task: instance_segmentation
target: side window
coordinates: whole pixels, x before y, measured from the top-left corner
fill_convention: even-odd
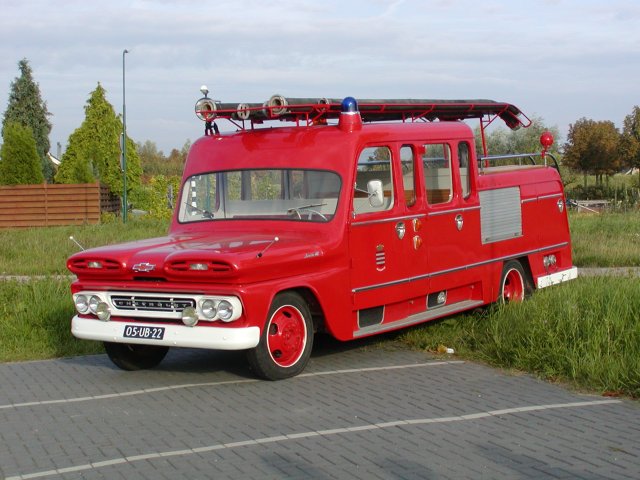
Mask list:
[[[401,147],[400,152],[400,158],[402,170],[403,185],[404,189],[405,202],[407,206],[413,206],[416,202],[416,183],[414,163],[414,152],[411,146],[406,145]]]
[[[451,150],[448,144],[424,144],[425,152],[422,159],[424,168],[426,193],[428,203],[432,205],[450,202],[453,197],[451,159]]]
[[[391,152],[389,148],[384,146],[366,147],[361,153],[358,159],[355,190],[354,195],[354,211],[356,214],[388,210],[393,206],[394,198],[391,163]],[[377,180],[381,182],[384,194],[384,199],[381,206],[373,206],[369,200],[368,185],[371,180]]]
[[[463,198],[468,198],[471,192],[470,191],[470,148],[468,142],[460,142],[458,146],[458,151],[459,165],[462,194]]]

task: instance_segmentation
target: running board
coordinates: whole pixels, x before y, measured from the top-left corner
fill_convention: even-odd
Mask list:
[[[483,301],[479,300],[468,300],[430,310],[409,316],[405,319],[385,324],[380,324],[368,326],[354,331],[354,338],[370,335],[387,331],[415,325],[426,321],[471,309],[483,305]]]

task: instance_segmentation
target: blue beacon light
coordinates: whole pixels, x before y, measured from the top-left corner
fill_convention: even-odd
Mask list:
[[[341,104],[341,114],[338,123],[338,127],[343,131],[349,133],[362,129],[362,120],[358,108],[357,101],[352,97],[345,97]]]
[[[342,102],[341,107],[341,112],[343,113],[354,114],[358,112],[358,105],[356,99],[352,97],[345,97]]]

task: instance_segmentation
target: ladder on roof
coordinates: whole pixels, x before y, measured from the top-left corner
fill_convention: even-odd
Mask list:
[[[482,99],[474,100],[391,99],[358,99],[359,111],[363,122],[394,121],[410,122],[425,121],[456,121],[468,119],[480,119],[482,131],[497,118],[502,119],[508,127],[515,130],[521,127],[529,127],[531,120],[512,104]],[[203,121],[210,122],[216,119],[227,119],[241,129],[246,129],[246,122],[250,122],[250,126],[273,120],[294,122],[298,125],[308,126],[325,123],[331,119],[338,119],[342,111],[342,99],[328,98],[293,98],[275,95],[263,103],[225,103],[214,101],[206,96],[197,101],[195,108],[196,115]]]

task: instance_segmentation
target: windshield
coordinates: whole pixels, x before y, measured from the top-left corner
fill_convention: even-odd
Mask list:
[[[241,170],[210,173],[192,176],[184,184],[181,197],[178,220],[182,223],[224,219],[271,219],[313,222],[327,222],[334,216],[337,206],[341,184],[340,177],[334,172],[314,170],[268,169],[259,170]]]

